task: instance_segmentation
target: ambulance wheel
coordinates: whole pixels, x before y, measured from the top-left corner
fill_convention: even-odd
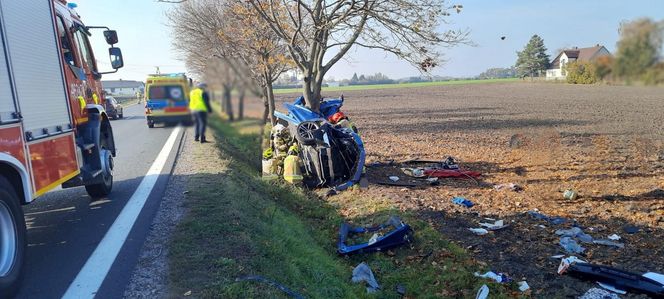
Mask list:
[[[26,227],[23,213],[19,203],[19,199],[14,188],[4,177],[0,177],[0,294],[10,298],[15,295],[22,280],[26,248],[27,244],[26,231]]]
[[[88,194],[93,198],[99,198],[107,196],[111,192],[113,185],[113,172],[114,164],[112,155],[111,151],[107,150],[106,148],[102,148],[101,154],[102,160],[102,173],[100,174],[102,177],[102,182],[96,184],[86,185],[85,188]]]

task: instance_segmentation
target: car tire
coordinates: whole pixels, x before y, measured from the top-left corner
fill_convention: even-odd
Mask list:
[[[5,177],[0,177],[0,239],[4,239],[0,244],[0,293],[3,298],[10,298],[15,295],[22,281],[27,243],[27,235],[25,221],[19,198],[14,188]]]
[[[320,133],[320,125],[313,121],[305,121],[300,123],[297,127],[295,136],[299,143],[303,145],[312,145],[316,144],[317,137]]]

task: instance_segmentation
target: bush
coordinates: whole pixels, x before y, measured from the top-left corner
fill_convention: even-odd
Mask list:
[[[565,66],[567,73],[567,82],[573,84],[593,84],[598,81],[597,77],[596,68],[594,64],[585,62],[570,62]]]
[[[655,85],[664,84],[664,62],[662,62],[648,69],[643,75],[643,82],[647,85]]]
[[[595,73],[598,80],[602,80],[607,79],[608,76],[612,73],[613,69],[614,60],[612,56],[600,56],[594,63],[595,69]]]

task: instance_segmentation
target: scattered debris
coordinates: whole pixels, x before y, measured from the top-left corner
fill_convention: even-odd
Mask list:
[[[563,230],[556,230],[555,232],[556,234],[561,236],[562,237],[569,237],[576,238],[582,242],[587,243],[591,243],[593,242],[593,238],[589,235],[584,233],[582,229],[578,227],[572,227],[571,229]]]
[[[565,224],[568,220],[566,218],[560,217],[551,217],[543,214],[536,211],[529,211],[528,214],[533,217],[537,219],[543,220],[555,225]]]
[[[192,292],[191,290],[190,290],[186,292],[182,295],[185,296],[191,296]]]
[[[441,169],[432,169],[428,170],[425,170],[424,173],[426,176],[444,178],[466,178],[475,179],[479,178],[482,174],[480,172],[463,170]]]
[[[602,287],[606,287],[624,291],[631,291],[637,293],[647,294],[656,297],[664,297],[664,281],[652,278],[664,277],[664,275],[650,272],[643,275],[640,275],[604,265],[600,265],[581,262],[577,260],[570,263],[562,273],[568,273],[579,278],[588,280],[597,281]],[[559,274],[561,272],[559,266]]]
[[[480,226],[484,227],[488,230],[492,231],[499,230],[505,228],[509,226],[509,224],[504,224],[504,221],[502,220],[497,220],[493,222],[495,223],[479,223]]]
[[[274,281],[258,275],[251,275],[247,276],[241,277],[235,279],[236,282],[248,281],[252,281],[261,282],[271,286],[277,288],[286,294],[294,298],[299,299],[303,299],[304,297],[296,292],[281,284]]]
[[[530,289],[530,287],[526,281],[521,281],[517,283],[520,291],[523,292],[525,292]]]
[[[615,242],[610,240],[593,240],[593,244],[603,245],[608,246],[619,248],[624,248],[624,244],[622,243]]]
[[[368,265],[364,262],[363,262],[353,269],[352,281],[353,283],[366,282],[367,286],[367,293],[374,293],[381,288],[376,280],[371,270]]]
[[[592,288],[586,292],[583,296],[579,297],[579,299],[620,299],[620,297],[616,294],[602,289],[596,288]]]
[[[405,286],[401,284],[397,284],[396,287],[396,292],[401,296],[405,296],[406,292],[406,288]]]
[[[568,200],[573,200],[577,199],[578,195],[578,194],[575,190],[569,189],[568,189],[563,192],[563,197]]]
[[[499,190],[508,189],[512,191],[517,192],[523,191],[523,189],[520,185],[513,183],[505,183],[507,184],[502,184],[494,185],[494,189],[497,190]]]
[[[372,227],[354,227],[347,223],[343,223],[340,228],[338,246],[338,253],[344,255],[358,253],[365,253],[383,250],[402,245],[412,241],[412,230],[410,226],[404,223],[397,216],[392,216],[386,223]],[[350,236],[356,234],[362,234],[364,233],[375,233],[369,241],[370,242],[351,245],[346,244]],[[376,233],[380,231],[388,228],[392,228],[392,230],[380,236]]]
[[[640,229],[638,227],[630,225],[628,225],[623,228],[623,229],[626,233],[630,234],[634,234],[638,232],[639,232]]]
[[[489,233],[489,231],[485,229],[481,228],[469,228],[470,231],[477,235],[485,235]]]
[[[598,285],[604,289],[617,294],[625,295],[627,292],[623,290],[618,289],[611,285],[606,284],[601,282],[597,282]]]
[[[511,281],[511,279],[507,274],[503,273],[496,273],[492,271],[488,272],[484,273],[486,274],[480,274],[478,271],[473,274],[477,277],[487,278],[493,280],[498,283],[507,283]]]
[[[401,179],[397,176],[389,176],[389,179],[394,182],[396,182],[400,180]]]
[[[483,285],[478,291],[478,292],[475,299],[487,299],[490,291],[487,285]]]
[[[566,258],[563,257],[559,266],[557,270],[557,273],[561,275],[564,274],[571,265],[577,263],[586,263],[586,261],[580,259],[575,256],[571,256]]]
[[[615,234],[608,236],[609,241],[610,240],[617,241],[621,239],[621,237],[619,235]]]
[[[562,237],[559,242],[560,245],[569,253],[573,253],[580,254],[584,252],[585,248],[579,245],[573,238],[569,237]]]
[[[468,208],[470,208],[475,205],[474,204],[474,203],[469,200],[462,197],[454,197],[452,200],[453,203],[458,205],[462,205]]]
[[[402,172],[407,175],[413,177],[417,178],[421,178],[427,176],[423,173],[425,172],[424,168],[401,168]]]

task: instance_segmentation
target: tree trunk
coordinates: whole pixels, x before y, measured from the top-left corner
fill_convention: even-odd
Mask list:
[[[310,108],[313,112],[319,112],[321,96],[322,79],[318,81],[318,78],[312,80],[311,75],[307,74],[304,78],[304,82],[303,87],[304,91],[303,94],[305,101],[306,106]]]
[[[275,109],[275,102],[272,83],[268,81],[266,85],[266,99],[268,107],[269,118],[272,125],[276,125],[276,119],[274,115]]]
[[[246,90],[245,88],[241,88],[239,91],[238,102],[238,120],[242,120],[244,117],[244,101]]]
[[[269,107],[267,95],[267,91],[264,91],[264,95],[262,96],[264,108],[264,110],[262,118],[262,122],[263,126],[267,123],[269,115]]]
[[[230,121],[234,121],[234,117],[231,100],[231,88],[228,86],[224,86],[223,91],[223,100],[225,104],[225,112],[229,120]]]

